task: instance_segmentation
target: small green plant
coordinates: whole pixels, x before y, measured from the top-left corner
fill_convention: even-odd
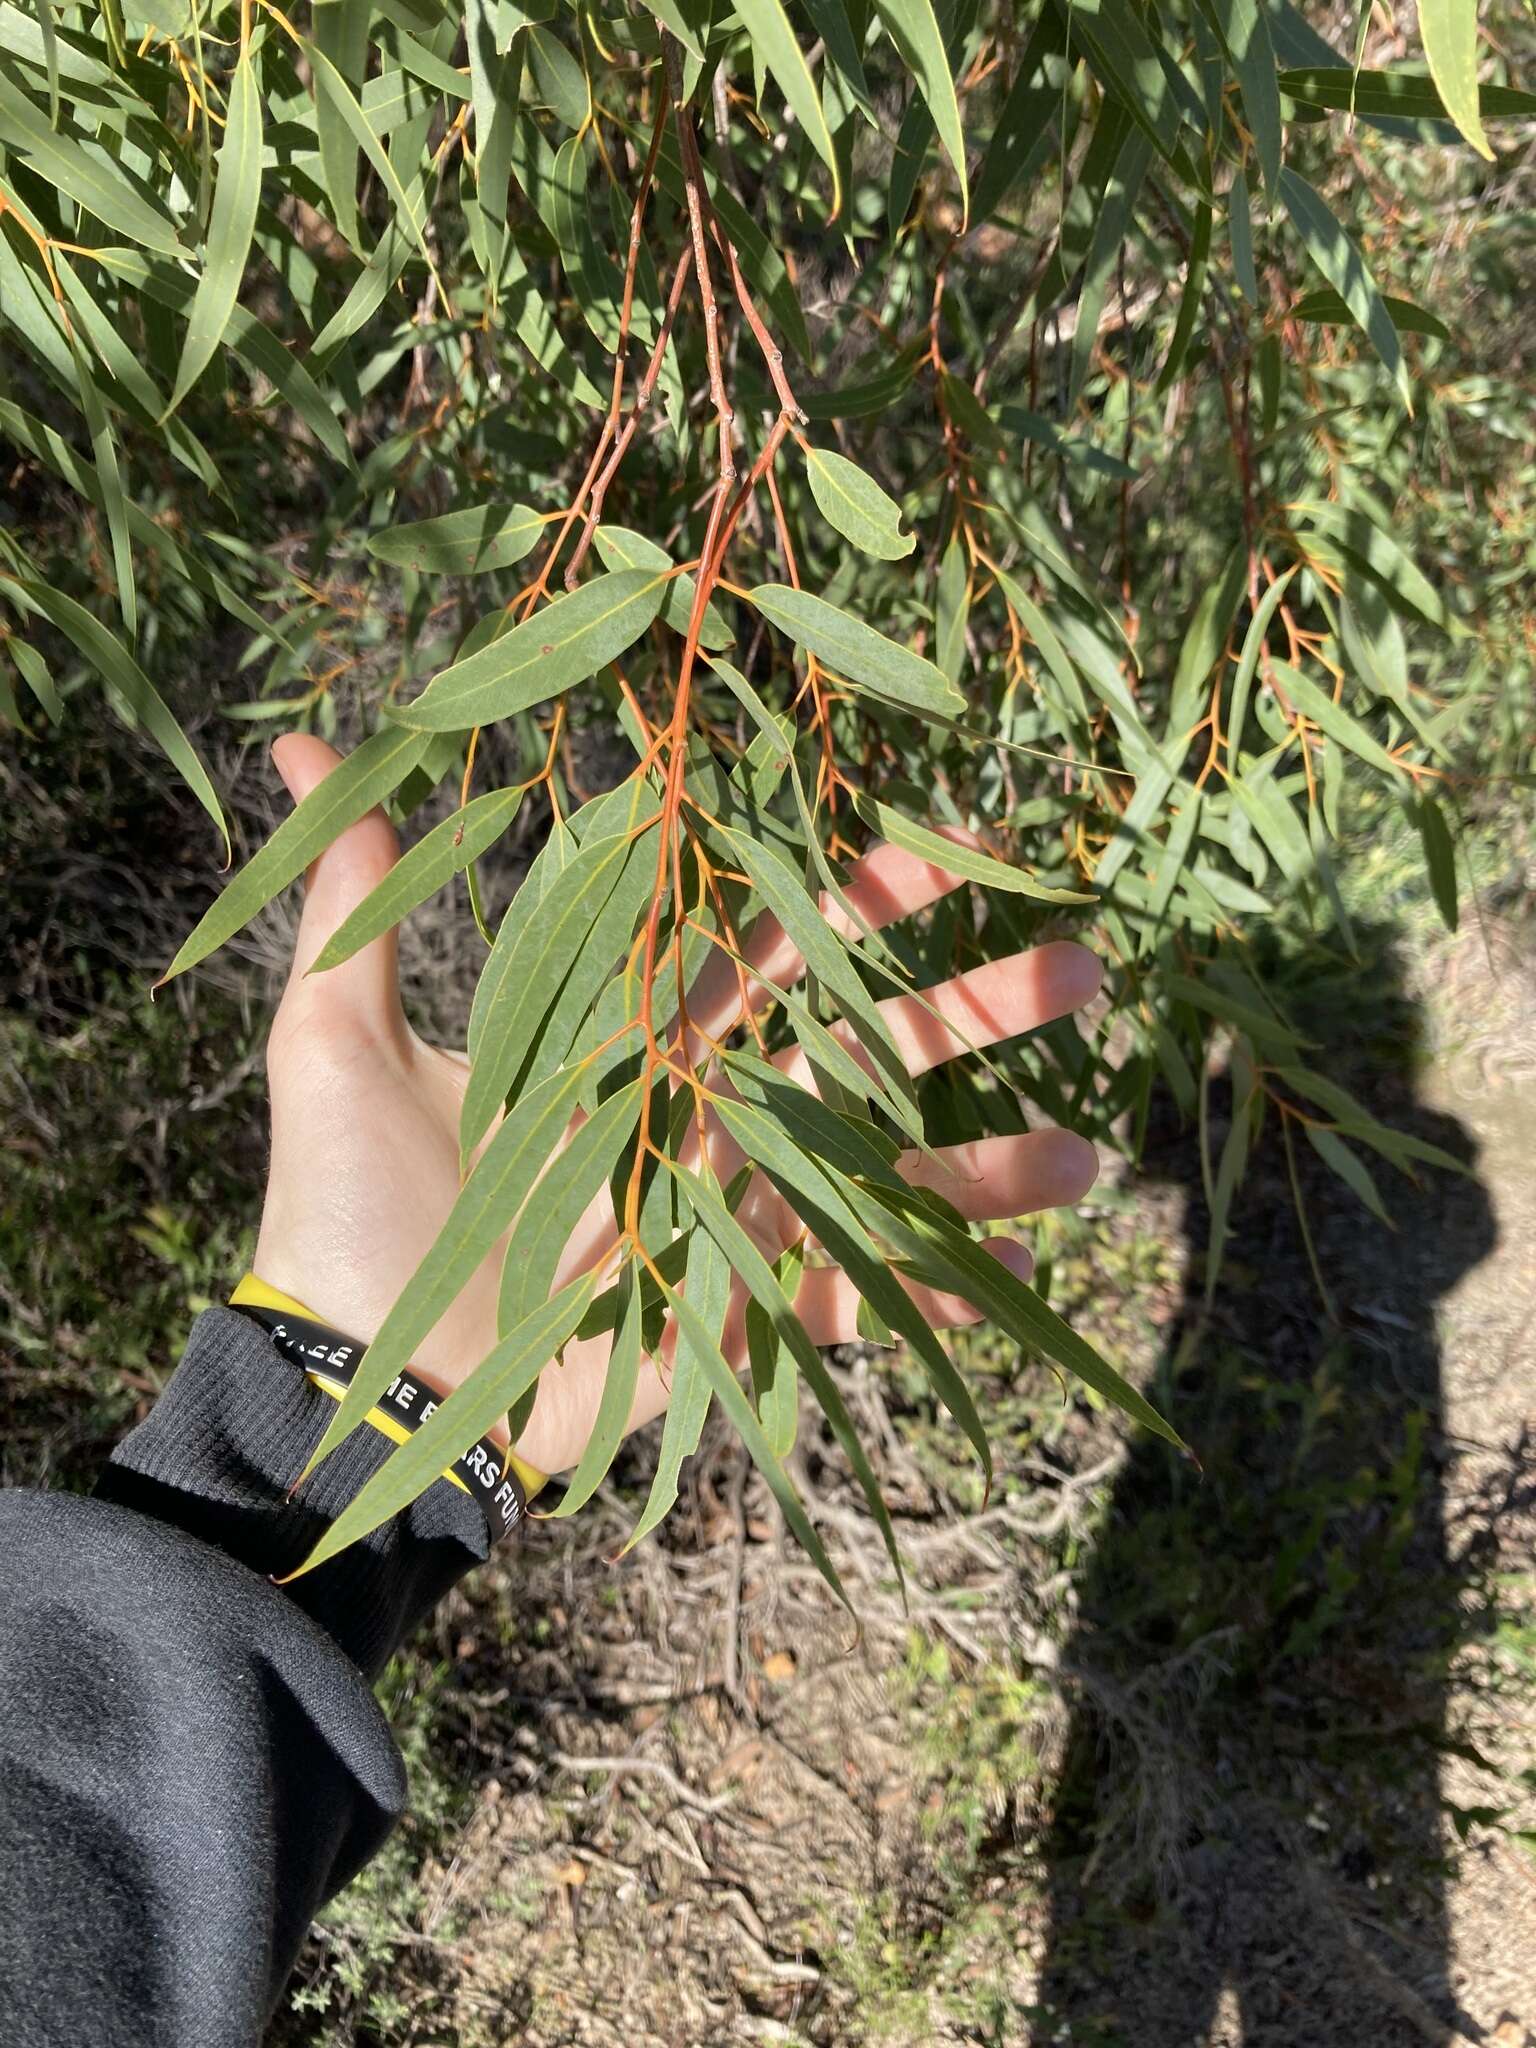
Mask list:
[[[139,990],[112,974],[97,987],[92,1013],[46,1032],[26,1014],[0,1015],[0,1105],[8,1131],[6,1197],[0,1205],[0,1364],[8,1423],[0,1453],[4,1484],[90,1484],[108,1445],[157,1394],[193,1316],[221,1296],[250,1246],[259,1166],[259,1090],[253,1083],[246,1108],[253,1138],[246,1157],[228,1143],[179,1142],[173,1156],[159,1153],[155,1133],[168,1104],[185,1105],[209,1079],[207,1044],[190,1044],[182,1020],[169,1010],[150,1011]],[[221,1051],[239,1043],[239,1015],[210,996],[207,1002]]]

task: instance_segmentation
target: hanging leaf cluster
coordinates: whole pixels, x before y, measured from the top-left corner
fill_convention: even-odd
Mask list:
[[[786,1472],[802,1384],[823,1409],[890,1538],[869,1459],[793,1303],[806,1256],[836,1259],[883,1337],[903,1340],[988,1471],[991,1453],[967,1385],[900,1283],[915,1279],[970,1299],[1015,1343],[1176,1442],[1172,1429],[948,1208],[896,1171],[897,1151],[1059,1121],[1138,1145],[1156,1084],[1203,1126],[1216,1268],[1232,1197],[1266,1118],[1307,1142],[1372,1207],[1367,1153],[1405,1170],[1446,1160],[1379,1123],[1326,1074],[1243,948],[1244,926],[1291,910],[1350,931],[1332,860],[1347,792],[1369,781],[1408,807],[1445,917],[1456,921],[1455,715],[1425,691],[1419,649],[1475,665],[1482,643],[1464,589],[1404,546],[1393,487],[1445,410],[1426,368],[1455,321],[1397,289],[1353,169],[1363,146],[1457,162],[1475,179],[1536,113],[1536,97],[1491,80],[1471,4],[1420,0],[1422,67],[1331,44],[1286,0],[649,0],[108,0],[101,6],[0,4],[0,437],[32,492],[64,496],[91,545],[57,556],[0,526],[1,709],[13,724],[78,717],[95,696],[158,743],[222,833],[219,794],[177,718],[167,679],[212,625],[237,652],[220,707],[259,729],[362,717],[369,735],[220,892],[167,971],[194,969],[376,803],[404,818],[443,787],[458,798],[325,948],[328,970],[463,874],[480,920],[476,866],[531,804],[549,819],[545,848],[488,941],[470,1026],[462,1195],[430,1256],[407,1280],[326,1440],[339,1442],[493,1248],[507,1239],[498,1345],[333,1531],[332,1547],[408,1499],[500,1413],[521,1410],[572,1333],[612,1332],[608,1388],[566,1506],[590,1497],[618,1446],[641,1363],[673,1316],[672,1400],[641,1535],[667,1511],[712,1402],[738,1431],[823,1571],[833,1571]],[[879,1002],[1064,931],[1088,936],[1110,964],[1110,1010],[1092,1034],[1064,1025],[910,1081]],[[1224,487],[1193,585],[1158,536],[1159,450],[1179,418],[1223,449]],[[851,863],[884,842],[963,878],[915,933],[872,932],[847,905]],[[759,982],[745,1030],[717,1041],[688,1012],[707,963],[737,962],[772,918],[808,963],[804,991]],[[707,1114],[801,1222],[802,1238],[770,1258],[695,1136]],[[562,1232],[609,1186],[614,1242],[601,1268],[558,1286]],[[476,784],[479,734],[499,726],[517,741],[523,779]],[[597,734],[627,750],[611,787],[585,788],[572,744]],[[746,1293],[751,1379],[738,1381],[721,1346],[731,1283]],[[1234,1104],[1218,1151],[1208,1099],[1219,1054]],[[814,1089],[774,1061],[798,1047]]]

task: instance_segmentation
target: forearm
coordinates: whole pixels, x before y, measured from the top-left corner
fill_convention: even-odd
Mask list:
[[[14,2048],[154,2043],[156,2048],[241,2048],[258,2040],[313,1914],[378,1848],[404,1803],[403,1769],[368,1684],[403,1637],[488,1547],[487,1525],[476,1503],[443,1481],[365,1543],[282,1589],[267,1574],[289,1571],[389,1450],[385,1438],[360,1429],[325,1463],[294,1504],[285,1496],[335,1409],[253,1322],[226,1310],[199,1319],[182,1366],[148,1420],[119,1447],[94,1498],[21,1493],[0,1494],[0,2004]]]

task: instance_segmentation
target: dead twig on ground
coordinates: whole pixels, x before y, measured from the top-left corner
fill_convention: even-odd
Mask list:
[[[577,1774],[640,1775],[653,1776],[667,1788],[679,1802],[707,1814],[718,1814],[731,1804],[732,1796],[729,1792],[712,1797],[696,1792],[668,1765],[658,1759],[629,1756],[614,1758],[598,1756],[577,1756],[557,1752],[550,1760],[560,1768]]]

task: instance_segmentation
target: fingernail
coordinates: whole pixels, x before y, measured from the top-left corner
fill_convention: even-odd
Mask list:
[[[274,742],[270,750],[270,757],[279,777],[290,795],[297,801],[297,793],[292,779],[285,767],[281,749],[281,738]]]
[[[1082,1007],[1097,995],[1102,984],[1103,974],[1102,962],[1097,954],[1074,941],[1061,941],[1063,964],[1067,970],[1074,1007]]]

